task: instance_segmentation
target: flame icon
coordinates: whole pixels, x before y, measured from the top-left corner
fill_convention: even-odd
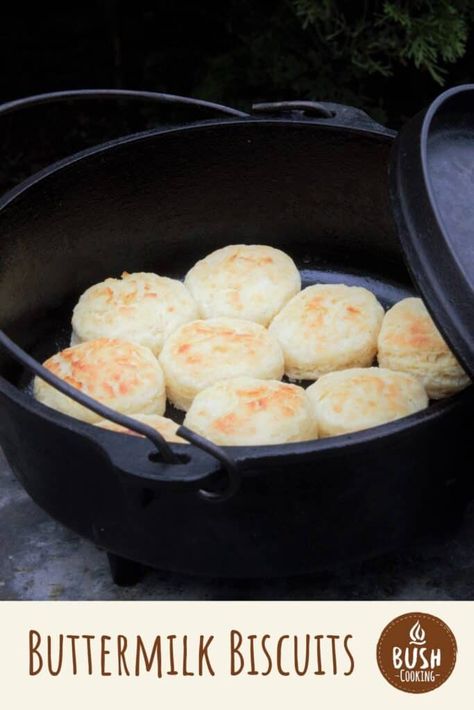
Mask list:
[[[419,620],[418,620],[410,630],[409,635],[410,639],[410,645],[413,644],[420,646],[426,644],[426,636],[425,632],[421,626]]]

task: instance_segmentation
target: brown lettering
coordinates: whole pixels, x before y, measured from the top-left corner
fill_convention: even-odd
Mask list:
[[[110,651],[106,647],[107,642],[111,640],[111,636],[103,635],[101,637],[101,676],[111,676],[111,672],[105,670],[105,666],[106,660],[106,656],[110,655]]]
[[[118,635],[117,638],[118,669],[119,676],[123,675],[122,670],[122,666],[124,669],[125,675],[129,676],[130,674],[127,664],[125,654],[126,649],[128,644],[127,637],[123,635]]]
[[[239,650],[242,643],[242,635],[236,630],[231,630],[231,676],[239,675],[242,671],[244,667],[244,659],[242,654]],[[240,667],[236,670],[235,659],[236,655],[240,663]]]
[[[29,635],[29,675],[32,676],[38,675],[41,671],[43,666],[43,660],[41,655],[38,650],[40,646],[41,642],[41,637],[40,633],[34,630],[30,630]],[[34,664],[35,656],[37,660],[37,665],[35,669],[35,662]]]
[[[268,634],[265,634],[262,638],[262,648],[263,652],[267,659],[268,664],[267,666],[267,670],[264,672],[262,672],[262,676],[267,676],[271,673],[272,667],[272,659],[266,645],[267,641],[272,637]]]
[[[322,666],[321,649],[321,641],[323,637],[322,635],[317,635],[313,638],[315,638],[317,646],[317,670],[313,673],[316,675],[325,675],[325,671],[324,671]]]
[[[246,673],[249,675],[259,675],[258,671],[256,670],[255,659],[255,653],[254,642],[258,636],[255,635],[249,635],[248,638],[250,642],[250,663],[251,669]]]
[[[91,641],[94,640],[95,636],[91,635],[83,635],[82,638],[86,640],[87,649],[88,667],[88,674],[91,675],[93,671],[92,658]]]
[[[304,665],[302,670],[300,670],[299,665],[299,658],[298,649],[299,645],[297,636],[294,637],[294,652],[295,668],[297,675],[302,676],[306,674],[309,666],[310,658],[310,645],[311,639],[308,633],[305,637],[305,656]]]
[[[49,672],[52,676],[56,676],[60,673],[62,665],[63,657],[63,648],[64,638],[62,634],[59,634],[59,648],[56,669],[53,669],[53,664],[52,637],[48,635],[47,639],[48,659],[48,668]]]
[[[174,640],[176,639],[176,635],[169,635],[167,637],[169,641],[169,647],[170,665],[170,669],[167,673],[167,675],[178,675],[178,672],[176,671],[174,657]]]
[[[187,666],[187,642],[188,638],[186,634],[183,638],[183,676],[194,676],[194,672],[192,672],[188,671]]]
[[[339,635],[328,635],[327,638],[331,639],[332,662],[333,664],[333,675],[337,675],[337,661],[336,644],[336,640],[340,638]]]
[[[156,636],[154,644],[149,658],[141,636],[137,636],[137,641],[135,665],[135,676],[140,676],[140,656],[142,656],[144,661],[146,672],[150,671],[156,657],[156,674],[158,678],[162,678],[161,640],[160,636]]]
[[[200,636],[199,651],[199,675],[202,676],[203,674],[203,664],[205,659],[209,673],[213,676],[215,675],[214,671],[211,664],[208,654],[209,647],[211,643],[214,638],[212,635],[208,637],[206,642],[204,645],[204,638],[206,638],[202,635]]]
[[[77,661],[76,646],[76,642],[79,638],[79,636],[77,635],[67,635],[66,638],[71,640],[71,647],[72,663],[72,667],[73,675],[77,675]]]
[[[291,674],[288,672],[283,670],[281,663],[282,649],[283,642],[288,639],[289,639],[289,635],[284,635],[280,637],[280,638],[277,645],[277,668],[279,673],[284,676],[288,676]]]
[[[349,649],[348,644],[349,639],[351,639],[354,637],[351,634],[345,636],[344,641],[344,648],[350,660],[350,666],[349,670],[344,672],[344,675],[351,675],[354,669],[355,665],[354,657]]]

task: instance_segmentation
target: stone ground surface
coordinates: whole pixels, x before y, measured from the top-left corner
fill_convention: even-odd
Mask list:
[[[246,581],[204,579],[150,570],[141,583],[131,588],[121,588],[114,585],[111,579],[105,554],[52,520],[33,503],[17,481],[0,454],[0,600],[257,600],[465,600],[474,599],[474,505],[469,508],[462,526],[451,538],[419,542],[408,551],[400,552],[335,572],[289,579]]]

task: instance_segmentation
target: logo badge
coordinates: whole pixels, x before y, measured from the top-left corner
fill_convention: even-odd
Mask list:
[[[439,618],[430,614],[414,612],[398,616],[384,628],[377,645],[377,660],[379,668],[385,679],[393,686],[400,690],[411,693],[424,693],[438,688],[449,678],[455,666],[457,653],[456,640],[450,628]]]

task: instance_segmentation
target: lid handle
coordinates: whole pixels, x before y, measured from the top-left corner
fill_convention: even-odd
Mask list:
[[[267,114],[282,113],[290,113],[294,112],[303,113],[312,116],[326,118],[331,118],[335,116],[335,111],[327,107],[324,103],[313,101],[296,100],[294,101],[266,102],[253,104],[251,109],[256,113],[263,113]]]

